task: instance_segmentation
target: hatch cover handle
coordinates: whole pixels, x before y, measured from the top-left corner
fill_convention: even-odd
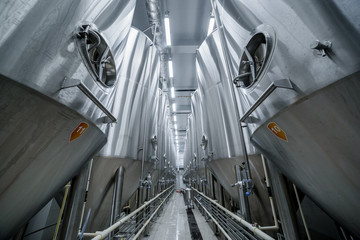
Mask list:
[[[240,120],[240,122],[244,122],[259,105],[270,96],[273,91],[277,88],[294,89],[292,84],[290,80],[288,79],[281,79],[273,82],[271,84],[265,91],[256,101],[247,111],[244,115]]]
[[[116,122],[117,120],[112,114],[91,91],[91,90],[84,85],[81,81],[77,79],[73,79],[69,80],[70,79],[65,78],[62,86],[61,89],[76,87],[78,87],[90,100],[104,112],[112,123]]]

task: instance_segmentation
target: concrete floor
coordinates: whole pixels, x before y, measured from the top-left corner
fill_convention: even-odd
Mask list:
[[[187,217],[186,208],[184,202],[183,196],[178,193],[174,193],[160,215],[155,221],[152,225],[149,231],[149,236],[142,238],[145,240],[184,240],[191,239],[190,229]],[[204,217],[201,214],[198,209],[194,208],[193,212],[202,236],[203,240],[217,240],[217,238],[206,222]]]

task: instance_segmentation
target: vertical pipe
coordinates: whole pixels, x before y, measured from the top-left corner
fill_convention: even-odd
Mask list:
[[[222,206],[224,206],[223,196],[222,187],[219,181],[217,181],[218,199],[218,203]]]
[[[71,181],[69,181],[65,187],[66,188],[62,204],[59,215],[55,230],[53,238],[53,240],[56,240],[57,236],[61,221],[63,212],[64,210],[65,205],[67,198],[67,194],[68,196],[69,189],[71,185]]]
[[[124,172],[125,170],[123,166],[120,166],[117,170],[115,174],[114,184],[113,193],[112,203],[110,221],[110,226],[112,226],[115,222],[119,220],[121,212],[121,203],[123,188],[124,176]],[[111,232],[108,237],[109,240],[113,238],[113,232]]]
[[[60,240],[72,239],[76,239],[78,236],[79,230],[81,226],[81,222],[83,211],[84,202],[86,197],[87,189],[87,185],[89,177],[91,170],[92,160],[86,163],[79,175],[76,176],[72,181],[72,187],[70,190],[68,205],[64,214],[64,218],[60,234]]]
[[[279,214],[281,222],[281,226],[284,233],[285,239],[300,240],[296,223],[296,217],[293,211],[289,197],[283,177],[274,164],[270,161],[268,161],[269,172],[271,177],[271,184],[273,187],[273,192],[275,200]]]
[[[235,110],[240,137],[242,150],[243,152],[244,161],[246,165],[246,174],[248,179],[252,179],[251,178],[250,166],[246,147],[242,125],[240,121],[241,117],[240,116],[238,105],[236,100],[236,96],[234,88],[232,84],[232,79],[237,75],[233,73],[233,70],[231,66],[231,61],[229,55],[228,56],[229,51],[227,47],[224,30],[224,27],[221,22],[219,13],[215,0],[210,0],[212,5],[213,10],[215,15],[216,25],[217,23],[219,33],[221,46],[223,51],[226,65],[227,72],[229,80],[225,82],[230,85],[231,92],[232,98],[236,109]]]
[[[114,222],[115,222],[120,218],[121,210],[121,201],[122,197],[124,180],[124,176],[125,168],[122,166],[120,166],[117,171],[116,175],[116,179],[115,179],[117,187],[116,190],[116,198],[115,208],[113,213],[114,217]]]
[[[243,186],[234,186],[238,189],[240,209],[242,216],[246,221],[250,222],[250,210],[249,206],[248,201],[244,200],[246,199],[246,194],[245,196],[246,188],[245,190]],[[238,182],[243,180],[242,176],[241,169],[240,165],[235,165],[235,170],[237,183]]]
[[[308,240],[312,240],[311,239],[307,225],[305,219],[302,209],[300,200],[298,194],[297,189],[295,184],[293,184],[293,187],[295,192],[296,198],[298,205],[302,220],[304,225]]]

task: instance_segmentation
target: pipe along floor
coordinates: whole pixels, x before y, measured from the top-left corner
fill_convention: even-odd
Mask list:
[[[155,221],[152,225],[148,233],[148,236],[143,237],[143,240],[185,240],[189,239],[194,240],[217,240],[217,238],[206,221],[197,208],[187,210],[184,201],[183,195],[175,192],[171,197],[158,218]]]

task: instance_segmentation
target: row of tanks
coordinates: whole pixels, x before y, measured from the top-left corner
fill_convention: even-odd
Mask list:
[[[158,86],[159,70],[159,54],[156,48],[144,33],[131,27],[136,0],[107,1],[47,1],[35,0],[33,1],[1,1],[0,50],[3,56],[0,61],[0,159],[0,209],[1,213],[0,228],[0,239],[8,239],[37,212],[79,172],[87,162],[93,159],[88,196],[87,209],[92,208],[87,230],[98,230],[109,225],[110,219],[112,191],[115,171],[121,166],[124,170],[124,185],[119,206],[121,209],[139,188],[142,192],[144,180],[155,186],[149,196],[164,188],[159,185],[159,180],[163,180],[164,184],[169,184],[169,179],[173,177],[173,166],[175,159],[174,147],[168,136],[171,129],[158,127],[169,123],[166,96]]]
[[[360,48],[357,42],[360,38],[360,5],[355,0],[307,1],[303,2],[278,0],[272,1],[212,0],[217,22],[219,28],[207,37],[198,50],[196,60],[198,88],[192,97],[193,104],[189,130],[186,159],[187,175],[190,179],[208,177],[203,169],[208,168],[234,202],[242,201],[244,194],[229,186],[239,180],[244,179],[242,173],[238,174],[236,169],[247,170],[243,154],[248,154],[250,174],[244,173],[245,180],[249,175],[256,189],[255,194],[250,194],[241,214],[248,208],[252,221],[261,224],[269,224],[271,218],[265,192],[264,171],[261,165],[261,154],[271,161],[282,173],[336,222],[356,236],[360,236],[360,226],[357,217],[360,213],[357,204],[360,194],[358,183],[360,179],[360,164],[356,149],[360,141],[360,105],[359,90]],[[243,129],[244,138],[242,141],[239,127]],[[243,143],[246,147],[246,152],[240,147]]]

